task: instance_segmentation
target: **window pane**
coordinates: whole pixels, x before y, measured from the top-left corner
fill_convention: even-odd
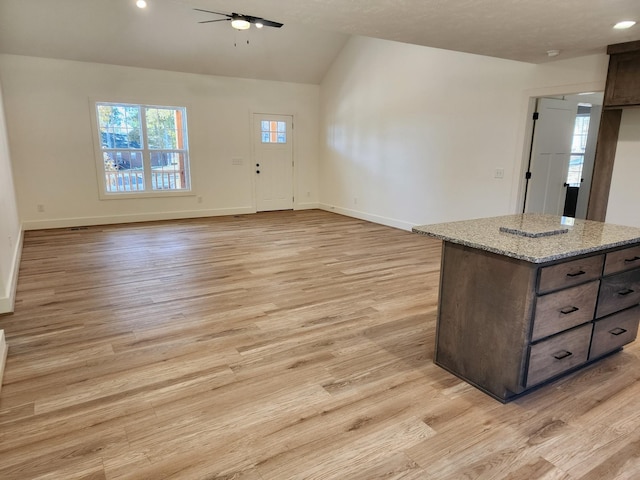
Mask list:
[[[124,149],[128,148],[141,149],[140,124],[140,110],[138,106],[107,104],[97,104],[97,111],[101,144],[103,148],[113,148]]]
[[[584,154],[585,152],[588,135],[590,116],[588,115],[577,115],[574,128],[574,132],[572,144],[572,153],[580,153]]]
[[[280,121],[261,121],[261,133],[262,143],[286,143],[286,122]]]
[[[151,152],[151,168],[152,190],[180,190],[188,188],[187,181],[185,154],[176,152]]]
[[[140,152],[122,151],[105,151],[103,153],[105,176],[105,186],[107,192],[123,192],[140,191],[144,190],[144,177],[142,165],[142,156]]]
[[[183,113],[182,109],[175,109],[151,107],[146,107],[145,112],[146,118],[148,149],[184,149],[183,126]]]
[[[570,186],[577,187],[581,187],[581,181],[582,171],[584,159],[584,155],[580,154],[574,154],[570,156],[570,160],[568,173],[567,182]]]

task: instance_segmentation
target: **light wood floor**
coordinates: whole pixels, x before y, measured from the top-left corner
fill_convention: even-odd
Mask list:
[[[440,259],[440,242],[417,235],[321,211],[303,211],[144,224],[26,232],[15,314],[0,317],[10,349],[0,399],[0,479],[235,479],[250,480],[313,479],[639,479],[640,471],[640,349],[637,342],[600,363],[504,406],[432,364]]]

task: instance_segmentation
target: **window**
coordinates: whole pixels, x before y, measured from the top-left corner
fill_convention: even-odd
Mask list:
[[[110,103],[96,103],[96,110],[98,131],[101,157],[99,162],[102,167],[104,176],[104,188],[106,194],[163,192],[170,191],[190,191],[189,159],[187,141],[186,109],[182,107],[173,107]]]
[[[261,133],[262,143],[286,143],[286,122],[282,121],[266,121],[262,120],[261,123]]]
[[[582,179],[582,172],[590,122],[590,114],[591,106],[580,105],[575,121],[567,181],[569,186],[580,187]]]

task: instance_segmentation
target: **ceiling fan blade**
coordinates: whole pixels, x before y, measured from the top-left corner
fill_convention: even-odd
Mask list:
[[[284,25],[281,23],[272,21],[259,18],[255,18],[255,21],[251,23],[260,23],[265,26],[279,28],[280,28]]]
[[[230,17],[231,15],[224,13],[212,11],[196,8],[192,9],[194,10],[207,13],[209,13],[219,15],[227,17]]]
[[[232,19],[228,18],[223,18],[225,19],[217,19],[205,21],[203,21],[197,22],[201,24],[207,23],[211,23],[225,21],[229,21]]]

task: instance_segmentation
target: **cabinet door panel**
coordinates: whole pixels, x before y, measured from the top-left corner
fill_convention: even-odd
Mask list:
[[[538,384],[587,361],[593,324],[590,323],[540,342],[530,347],[529,365],[526,382],[527,388]]]
[[[640,266],[640,246],[637,246],[628,248],[606,254],[606,258],[604,271],[604,275],[607,275],[632,269]]]
[[[539,289],[539,293],[543,293],[575,285],[599,278],[602,272],[604,260],[604,255],[593,256],[566,262],[542,268],[540,272]]]
[[[532,342],[592,320],[598,295],[599,281],[594,281],[589,283],[543,296],[537,298],[532,335]]]
[[[601,281],[601,285],[596,315],[596,319],[640,303],[640,269],[633,270],[603,278]]]
[[[632,342],[637,337],[638,324],[640,320],[640,305],[605,318],[595,322],[593,337],[589,358],[591,360],[617,349],[628,343]]]

